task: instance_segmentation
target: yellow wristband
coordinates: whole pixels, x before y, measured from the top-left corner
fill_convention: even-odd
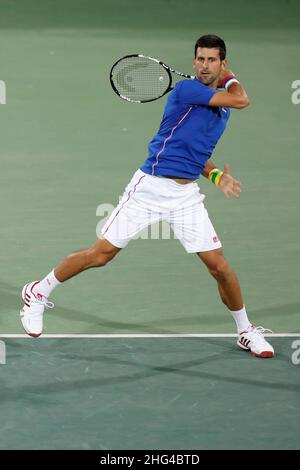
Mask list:
[[[221,177],[222,177],[223,173],[224,172],[217,168],[215,168],[211,170],[208,175],[208,178],[213,184],[218,185],[219,185]]]

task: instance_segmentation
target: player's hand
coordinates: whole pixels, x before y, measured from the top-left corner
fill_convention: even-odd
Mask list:
[[[238,199],[240,192],[241,194],[241,183],[230,175],[229,170],[229,166],[230,165],[226,164],[224,166],[224,170],[223,174],[220,179],[220,183],[219,183],[218,187],[225,195],[228,199],[232,196],[233,196]]]

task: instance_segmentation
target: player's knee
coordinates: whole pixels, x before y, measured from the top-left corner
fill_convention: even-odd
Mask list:
[[[91,263],[93,267],[103,267],[107,264],[113,259],[116,254],[115,250],[111,250],[99,251],[93,248],[90,251],[90,253]]]
[[[209,271],[214,278],[219,281],[225,280],[231,275],[232,271],[230,267],[224,258],[222,258],[216,262],[213,266],[209,267]]]
[[[107,256],[100,255],[102,256],[98,256],[94,257],[93,262],[93,266],[96,267],[103,267],[111,260],[106,257]]]
[[[113,258],[113,256],[107,253],[102,253],[98,254],[96,253],[93,258],[93,265],[96,267],[104,267],[107,263],[108,265],[109,261]]]

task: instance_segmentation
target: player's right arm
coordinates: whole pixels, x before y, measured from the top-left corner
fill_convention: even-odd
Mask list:
[[[205,85],[199,80],[183,80],[176,84],[175,88],[179,101],[189,106],[195,105],[216,106],[235,108],[239,109],[248,106],[249,100],[244,89],[240,84],[235,82],[230,85],[228,81],[228,91],[217,91],[216,89],[212,89]],[[220,77],[218,86],[222,86],[222,80],[231,72],[224,68],[224,71]],[[223,74],[227,71],[227,75]]]
[[[239,83],[234,83],[229,86],[228,91],[222,92],[224,91],[216,92],[210,100],[209,103],[210,106],[217,106],[241,109],[246,107],[250,104],[249,99],[244,89]]]
[[[249,104],[249,99],[245,90],[240,83],[233,82],[229,87],[227,91],[219,91],[214,94],[210,100],[209,103],[210,106],[219,106],[240,109],[247,107]],[[225,69],[221,75],[219,85],[223,79],[227,75],[232,74],[231,70]]]

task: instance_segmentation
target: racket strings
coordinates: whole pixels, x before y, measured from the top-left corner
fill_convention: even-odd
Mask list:
[[[170,83],[170,77],[168,71],[160,64],[147,58],[137,57],[127,57],[115,65],[112,71],[112,79],[115,87],[122,96],[130,100],[150,100],[162,96],[169,87]]]

